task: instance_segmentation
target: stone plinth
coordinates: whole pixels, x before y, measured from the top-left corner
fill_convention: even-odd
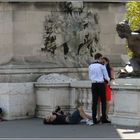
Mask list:
[[[138,79],[128,79],[128,81],[127,83],[127,79],[121,79],[119,83],[116,83],[116,85],[112,85],[112,87],[114,94],[114,113],[112,117],[112,123],[115,124],[120,125],[135,126],[139,126],[140,124],[140,90],[140,85],[139,87],[140,80]]]
[[[35,98],[33,86],[33,83],[0,83],[0,106],[3,110],[4,114],[4,119],[10,120],[17,119],[29,118],[34,116],[35,114]]]
[[[67,83],[54,83],[56,84],[52,83],[48,84],[49,83],[37,83],[35,84],[36,92],[36,115],[37,117],[41,117],[41,118],[50,113],[54,110],[57,105],[61,106],[62,109],[66,111],[68,111],[70,108],[70,93],[69,84]]]
[[[45,116],[47,114],[52,113],[50,112],[54,111],[55,107],[59,105],[63,110],[68,111],[70,110],[71,106],[71,100],[70,83],[71,81],[75,81],[77,79],[73,79],[64,75],[60,74],[50,74],[48,75],[44,75],[38,78],[37,83],[35,83],[36,99],[36,116],[41,118]]]

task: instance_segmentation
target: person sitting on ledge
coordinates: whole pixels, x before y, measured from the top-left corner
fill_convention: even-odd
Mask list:
[[[2,121],[6,121],[7,120],[3,119],[3,111],[1,107],[0,109],[0,122]]]
[[[84,111],[82,106],[78,107],[72,114],[68,113],[64,113],[59,106],[58,106],[54,112],[53,112],[49,115],[44,118],[43,121],[44,124],[79,124],[82,119],[84,119],[86,122],[86,124],[91,125],[93,124],[92,121],[89,120],[92,120],[92,116],[89,115],[84,112],[86,111]]]

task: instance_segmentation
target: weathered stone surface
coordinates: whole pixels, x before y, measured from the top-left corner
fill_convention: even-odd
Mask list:
[[[28,3],[0,3],[1,16],[0,17],[1,22],[0,26],[1,48],[1,55],[0,64],[5,64],[7,63],[19,65],[25,65],[36,64],[40,64],[45,65],[48,67],[87,67],[89,62],[93,59],[91,56],[93,51],[101,51],[104,55],[109,55],[112,59],[114,55],[118,55],[118,59],[120,56],[120,52],[126,55],[126,51],[122,45],[126,43],[122,42],[120,46],[120,41],[117,41],[114,26],[118,21],[122,19],[122,14],[124,11],[124,4],[120,3],[116,3],[112,4],[108,3],[98,3],[94,2],[90,3],[83,2],[84,6],[83,13],[77,14],[74,11],[71,17],[70,13],[65,17],[66,12],[64,12],[64,9],[61,9],[63,3],[48,2],[41,3],[37,2],[37,3],[32,2]],[[42,53],[41,48],[45,49],[44,42],[44,28],[45,20],[51,18],[49,17],[53,17],[54,25],[58,25],[59,28],[53,28],[56,38],[56,42],[57,46],[54,55],[52,49],[48,49]],[[78,24],[74,19],[78,19],[77,21],[84,21],[85,26],[86,30],[79,31]],[[72,26],[68,26],[68,28],[62,28],[60,29],[60,25],[64,25],[64,21]],[[91,14],[92,18],[91,17],[85,18],[87,14]],[[91,45],[90,40],[94,38],[94,40]],[[87,29],[86,22],[90,23]],[[89,33],[94,35],[92,36],[91,34],[89,39]],[[67,41],[69,42],[67,44],[63,43]],[[118,64],[122,62],[117,60]],[[54,19],[58,19],[56,23]],[[91,46],[89,47],[87,41]],[[82,9],[81,3],[79,3],[81,7]],[[115,20],[109,20],[113,18]],[[62,29],[66,30],[62,32]],[[117,47],[119,49],[113,49]],[[106,17],[103,15],[108,15]],[[96,24],[99,22],[101,24]],[[64,20],[63,18],[67,18]],[[98,39],[98,43],[96,42]]]
[[[12,6],[8,4],[2,3],[0,5],[0,63],[4,63],[3,64],[7,63],[12,59],[13,55],[13,36],[12,38],[13,32],[13,28],[12,13]]]
[[[139,105],[140,107],[139,100],[139,91],[140,89],[139,84],[136,85],[131,83],[132,82],[127,83],[127,80],[125,80],[125,84],[122,84],[120,83],[117,85],[112,86],[112,87],[114,94],[114,113],[112,117],[112,123],[115,124],[119,125],[134,126],[139,126],[140,122],[140,114]],[[138,84],[140,82],[139,78],[135,80],[139,80]]]
[[[64,74],[68,76],[73,78],[74,79],[87,79],[88,77],[88,75],[87,68],[55,68],[47,68],[47,66],[41,65],[33,66],[35,65],[28,65],[28,68],[27,65],[17,65],[15,66],[9,65],[9,67],[7,66],[1,67],[0,72],[0,83],[10,83],[21,82],[19,83],[28,82],[33,82],[37,80],[37,78],[41,76],[41,75],[55,73],[60,74]]]
[[[10,120],[16,119],[29,118],[34,116],[35,114],[35,109],[36,105],[35,100],[35,96],[33,87],[33,83],[0,83],[0,105],[3,110],[4,114],[4,118]]]
[[[45,83],[43,82],[48,83],[69,83],[73,81],[76,81],[76,79],[71,78],[62,74],[54,73],[53,74],[43,75],[37,79],[37,82],[42,83],[42,82]]]

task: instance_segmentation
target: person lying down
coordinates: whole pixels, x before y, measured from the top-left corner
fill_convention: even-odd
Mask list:
[[[93,124],[93,122],[89,120],[92,120],[92,116],[89,115],[85,113],[85,112],[82,106],[78,107],[74,112],[70,114],[71,113],[64,113],[58,105],[56,109],[56,110],[49,115],[44,118],[43,121],[44,124],[79,124],[83,118],[86,122],[86,124],[91,125]]]

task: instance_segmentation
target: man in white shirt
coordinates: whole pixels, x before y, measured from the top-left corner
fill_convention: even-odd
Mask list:
[[[106,101],[105,84],[104,82],[105,80],[109,82],[110,79],[107,72],[105,65],[102,64],[102,54],[98,53],[94,55],[95,62],[89,65],[89,78],[92,82],[92,89],[91,87],[92,93],[92,113],[93,123],[96,124],[98,123],[96,116],[97,114],[97,107],[98,99],[100,96],[102,107],[102,113],[101,122],[104,123],[109,123],[111,122],[107,120],[106,115]]]

